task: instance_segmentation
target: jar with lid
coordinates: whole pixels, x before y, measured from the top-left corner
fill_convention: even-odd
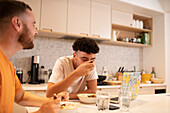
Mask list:
[[[49,79],[48,71],[46,69],[44,72],[44,77],[45,83],[47,83]]]
[[[45,82],[44,77],[44,73],[45,69],[44,66],[41,66],[40,71],[39,81],[40,83],[44,83]]]

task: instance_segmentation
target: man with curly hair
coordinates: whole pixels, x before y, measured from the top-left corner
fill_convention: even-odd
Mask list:
[[[73,56],[68,56],[59,58],[56,62],[54,66],[52,74],[48,83],[47,94],[46,92],[47,97],[51,97],[54,93],[59,93],[63,91],[68,91],[69,93],[70,98],[73,99],[77,98],[77,94],[84,93],[95,93],[97,88],[97,78],[98,78],[95,66],[96,53],[100,52],[99,51],[99,48],[95,41],[91,39],[83,37],[84,38],[80,38],[75,41],[72,47],[74,51]],[[85,87],[87,86],[87,88],[85,91]]]

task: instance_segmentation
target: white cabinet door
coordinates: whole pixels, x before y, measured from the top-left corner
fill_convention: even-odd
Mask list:
[[[69,0],[68,9],[68,20],[67,33],[72,34],[82,34],[89,35],[90,27],[90,0]]]
[[[66,33],[66,28],[67,12],[67,0],[42,0],[42,4],[41,19],[41,30],[48,29],[50,29],[55,32],[59,32]]]
[[[41,7],[41,0],[19,0],[25,2],[27,4],[31,7],[35,17],[36,21],[35,27],[39,30],[40,28],[40,21]]]
[[[154,88],[155,87],[151,87],[147,86],[149,87],[140,87],[139,91],[139,95],[154,94],[155,93]]]
[[[92,1],[91,14],[91,36],[96,35],[100,35],[101,38],[104,38],[111,39],[111,6],[109,5],[104,4],[100,3],[99,3]]]

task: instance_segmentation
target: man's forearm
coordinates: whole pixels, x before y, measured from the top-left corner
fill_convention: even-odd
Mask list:
[[[63,80],[55,84],[53,84],[49,83],[48,85],[47,92],[46,96],[49,97],[53,96],[54,93],[58,94],[59,93],[63,91],[65,91],[73,84],[76,79],[77,81],[78,76],[77,78],[77,74],[74,70],[72,73]]]
[[[20,100],[21,101],[16,102],[19,104],[23,106],[28,106],[39,107],[45,102],[49,100],[49,98],[45,98],[40,96],[38,96],[32,93],[28,92],[25,91],[24,95],[23,96]]]

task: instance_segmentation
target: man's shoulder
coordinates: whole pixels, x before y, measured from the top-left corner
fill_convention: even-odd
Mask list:
[[[73,58],[73,56],[63,56],[65,57],[60,57],[58,60],[64,63],[68,63],[72,62]]]

